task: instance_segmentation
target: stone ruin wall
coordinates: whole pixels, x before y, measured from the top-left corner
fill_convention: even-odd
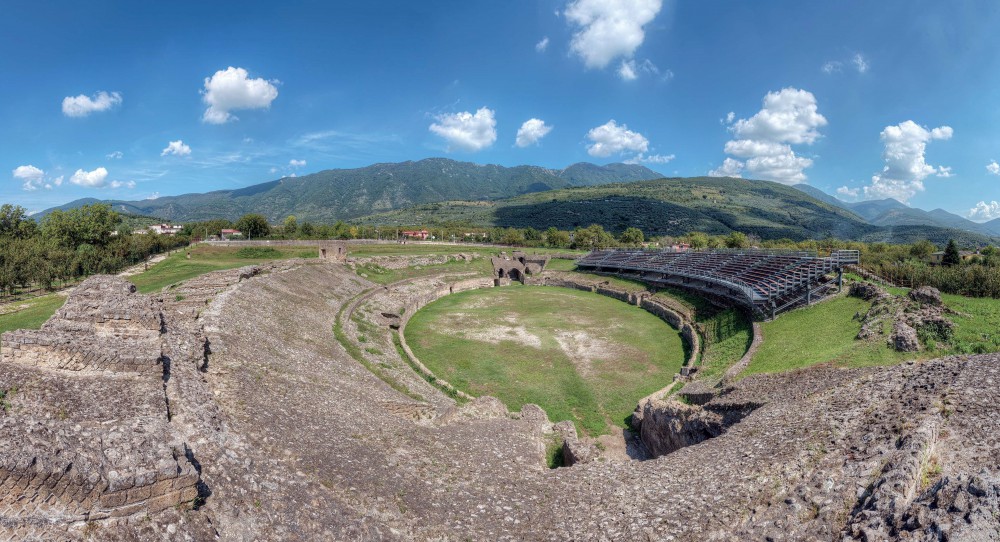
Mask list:
[[[490,288],[494,286],[494,279],[482,278],[474,278],[455,282],[429,293],[412,298],[402,307],[403,311],[399,316],[398,335],[404,353],[415,368],[426,377],[433,377],[437,386],[451,391],[464,399],[470,400],[475,398],[456,388],[448,382],[438,377],[424,365],[412,351],[405,338],[405,329],[408,322],[416,312],[431,302],[453,293],[484,288]]]
[[[82,283],[50,320],[38,330],[21,330],[4,333],[0,339],[0,389],[6,391],[8,404],[0,413],[0,446],[5,451],[0,460],[0,523],[15,525],[43,517],[82,521],[127,516],[141,512],[153,513],[197,498],[199,474],[185,454],[185,445],[172,434],[164,391],[165,376],[161,340],[163,322],[159,304],[150,297],[136,294],[134,286],[119,277],[95,276]]]

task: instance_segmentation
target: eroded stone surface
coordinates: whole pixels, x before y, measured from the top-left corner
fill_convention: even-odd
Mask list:
[[[392,292],[362,280],[344,266],[298,262],[241,282],[236,271],[212,275],[162,294],[163,329],[157,336],[171,368],[164,387],[164,367],[153,360],[132,370],[64,369],[0,362],[0,389],[16,385],[11,411],[0,414],[0,438],[5,449],[19,450],[4,462],[0,539],[393,540],[894,540],[994,540],[1000,527],[997,478],[1000,461],[1000,355],[960,357],[881,368],[851,369],[817,368],[776,375],[754,375],[730,385],[699,408],[724,420],[722,433],[647,461],[591,461],[555,470],[545,469],[545,447],[557,429],[532,405],[512,414],[495,399],[481,398],[461,406],[415,375],[407,395],[363,366],[331,337],[339,310],[366,291]],[[204,504],[194,510],[174,507],[88,521],[65,511],[77,494],[111,495],[102,509],[123,509],[118,500],[172,462],[188,477],[193,467]],[[72,467],[52,487],[79,487],[68,499],[46,501],[31,511],[4,495],[42,487],[72,461]],[[59,405],[71,406],[63,420]]]

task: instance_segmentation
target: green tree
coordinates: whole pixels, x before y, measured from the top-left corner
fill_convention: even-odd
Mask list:
[[[912,245],[910,249],[910,256],[914,258],[924,260],[930,257],[931,254],[936,251],[936,246],[928,240],[920,240]]]
[[[5,237],[11,237],[21,239],[32,237],[37,233],[37,223],[27,216],[26,210],[22,207],[9,204],[3,204],[0,208],[0,236]]]
[[[500,239],[501,244],[517,246],[521,246],[525,244],[525,236],[523,232],[515,228],[506,228],[503,233]]]
[[[645,239],[643,233],[640,229],[633,227],[629,227],[620,235],[619,239],[623,245],[635,247],[642,245]]]
[[[709,246],[709,237],[707,234],[700,232],[692,232],[687,235],[687,243],[691,245],[692,248],[697,249],[701,249],[705,248]]]
[[[283,232],[285,236],[289,237],[293,237],[296,233],[298,228],[296,216],[290,215],[283,221]]]
[[[538,244],[543,238],[542,232],[540,232],[534,228],[528,227],[523,230],[523,236],[525,240],[530,244],[534,246]]]
[[[728,248],[750,248],[750,240],[747,235],[741,232],[734,231],[725,238],[725,246]]]
[[[305,238],[311,238],[315,233],[313,224],[309,222],[304,222],[299,229],[301,236]]]
[[[266,237],[270,234],[270,227],[266,218],[260,214],[250,213],[242,216],[236,223],[236,227],[247,239],[256,239]]]
[[[592,250],[606,248],[616,246],[617,242],[611,233],[606,232],[602,226],[598,224],[593,224],[585,228],[578,228],[574,231],[573,248]]]
[[[557,248],[567,248],[570,244],[570,237],[568,232],[559,230],[554,227],[550,227],[544,232],[546,246]]]
[[[42,222],[42,232],[45,237],[54,241],[64,247],[75,248],[85,244],[101,247],[107,245],[111,238],[111,232],[114,231],[120,220],[119,215],[111,209],[110,205],[104,204],[92,204],[64,211],[56,210],[45,217]]]
[[[961,262],[960,252],[954,239],[950,239],[944,252],[941,262],[943,266],[950,267],[957,265]]]

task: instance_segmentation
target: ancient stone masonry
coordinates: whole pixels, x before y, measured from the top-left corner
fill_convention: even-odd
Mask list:
[[[159,304],[152,298],[135,294],[133,285],[118,277],[96,276],[82,283],[53,318],[36,331],[23,330],[3,334],[0,364],[0,389],[5,390],[7,404],[0,417],[0,525],[17,530],[36,521],[53,522],[67,529],[75,522],[153,513],[197,498],[198,471],[185,455],[184,445],[171,430],[163,386],[168,373],[160,350],[164,324]]]
[[[483,396],[461,405],[411,371],[390,343],[374,341],[410,311],[404,300],[441,294],[470,277],[424,278],[387,289],[364,280],[346,266],[300,261],[269,267],[247,281],[238,269],[213,273],[151,297],[131,293],[127,284],[107,278],[93,279],[43,331],[3,336],[0,380],[0,540],[580,540],[771,541],[1000,540],[1000,355],[981,355],[858,369],[818,367],[774,375],[751,375],[704,396],[681,390],[688,403],[646,400],[637,417],[638,430],[661,455],[648,461],[599,461],[565,424],[551,424],[542,410],[529,404],[511,413],[498,400]],[[81,352],[100,347],[102,356],[63,367],[19,346],[61,332],[73,336]],[[359,362],[331,335],[338,313],[362,297],[344,332],[370,336],[360,347],[371,367],[391,366],[389,382]],[[569,468],[545,468],[545,447],[561,435]],[[89,342],[102,334],[131,340],[122,344]],[[929,307],[908,299],[911,315]]]
[[[876,340],[881,338],[898,351],[913,352],[921,349],[921,331],[928,340],[945,342],[952,336],[954,324],[943,315],[948,309],[942,305],[939,291],[931,287],[923,287],[911,290],[907,296],[894,296],[873,283],[859,282],[851,285],[850,294],[872,302],[872,307],[863,315],[858,315],[863,325],[857,338],[861,340]],[[891,330],[889,337],[884,338],[884,331],[888,326]]]
[[[512,281],[526,282],[528,275],[538,275],[542,273],[550,258],[548,255],[531,255],[515,250],[510,258],[506,253],[492,257],[493,275],[498,285],[508,283]]]

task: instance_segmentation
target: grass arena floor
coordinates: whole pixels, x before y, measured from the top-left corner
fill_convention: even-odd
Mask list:
[[[515,411],[528,402],[542,406],[552,421],[573,420],[581,434],[596,436],[624,427],[638,400],[669,384],[683,363],[684,349],[678,332],[654,315],[632,305],[593,293],[559,287],[517,286],[469,291],[446,296],[417,311],[406,327],[406,338],[417,356],[433,373],[472,395],[494,395]]]

